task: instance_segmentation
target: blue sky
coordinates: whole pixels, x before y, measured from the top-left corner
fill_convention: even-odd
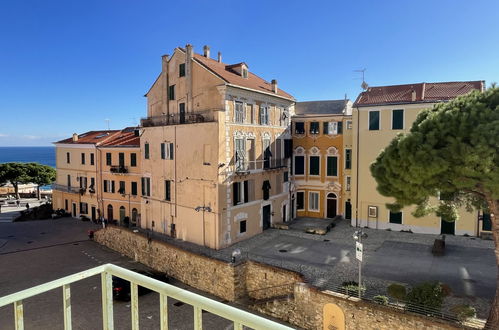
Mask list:
[[[499,81],[499,1],[424,0],[412,1],[258,1],[221,0],[217,1],[69,1],[18,1],[0,2],[0,145],[48,145],[75,132],[107,128],[106,119],[110,119],[110,127],[114,129],[136,124],[146,113],[146,101],[143,96],[154,81],[161,68],[161,54],[171,54],[175,47],[191,43],[198,53],[206,43],[211,46],[213,57],[220,50],[226,63],[246,62],[252,71],[267,80],[277,79],[280,87],[294,95],[298,101],[343,98],[345,93],[354,100],[360,90],[360,74],[353,71],[366,67],[366,80],[371,86],[428,81],[474,80]]]

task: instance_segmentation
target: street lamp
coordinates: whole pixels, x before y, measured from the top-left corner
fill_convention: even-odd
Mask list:
[[[231,255],[231,263],[235,263],[236,261],[236,257],[239,257],[241,254],[241,250],[237,248],[238,249],[233,250],[232,254]]]
[[[361,296],[361,271],[362,267],[363,249],[362,238],[366,238],[368,237],[367,233],[365,233],[361,230],[359,229],[354,232],[352,236],[353,238],[356,242],[356,259],[357,259],[359,263],[358,278],[358,297],[360,300]]]
[[[129,218],[129,224],[127,225],[130,225],[132,220],[131,211],[131,204],[130,200],[131,194],[124,192],[121,193],[122,197],[128,197],[128,202]],[[120,221],[121,223],[121,218]]]

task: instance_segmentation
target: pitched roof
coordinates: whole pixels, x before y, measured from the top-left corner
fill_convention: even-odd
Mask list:
[[[99,131],[91,131],[78,135],[77,141],[73,141],[72,137],[55,142],[55,143],[66,144],[97,144],[105,141],[116,134],[119,130],[101,130]]]
[[[355,102],[354,106],[382,105],[408,103],[430,103],[449,100],[461,95],[467,94],[473,90],[483,90],[485,86],[485,81],[465,81],[461,82],[448,82],[426,83],[420,83],[400,85],[370,87],[365,91],[360,93]]]
[[[210,58],[205,57],[202,55],[195,53],[194,56],[195,61],[199,63],[225,81],[230,84],[263,92],[294,100],[294,97],[281,89],[278,88],[277,93],[273,93],[271,84],[258,76],[248,71],[248,78],[243,78],[240,74],[232,69],[245,62],[238,63],[237,65],[229,65]]]
[[[115,135],[108,140],[102,143],[101,146],[106,147],[140,147],[140,137],[135,135],[135,129],[137,128],[131,127],[127,127],[119,132],[119,133]]]
[[[348,100],[343,99],[341,100],[329,100],[317,101],[297,102],[295,105],[295,114],[298,115],[317,114],[334,115],[339,114],[343,114],[346,109],[347,104]]]

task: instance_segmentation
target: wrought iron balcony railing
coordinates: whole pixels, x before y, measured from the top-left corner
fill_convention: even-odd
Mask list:
[[[8,295],[0,298],[0,307],[12,304],[14,308],[14,321],[16,330],[24,329],[24,301],[29,298],[58,288],[62,289],[62,309],[64,326],[65,330],[72,329],[71,284],[96,275],[101,275],[102,307],[103,330],[110,330],[114,329],[112,280],[113,276],[121,278],[130,282],[131,302],[131,329],[140,330],[138,302],[138,285],[159,293],[160,311],[160,330],[168,330],[168,322],[167,299],[169,297],[193,306],[194,329],[201,330],[203,318],[202,313],[206,311],[232,321],[235,329],[242,330],[243,326],[255,329],[281,329],[292,330],[286,326],[239,309],[154,279],[127,269],[110,264],[106,264],[94,268]]]
[[[75,187],[59,184],[54,183],[53,185],[52,183],[52,189],[55,190],[64,192],[75,193],[80,193],[80,187]]]
[[[115,173],[128,173],[128,168],[125,166],[118,165],[114,165],[110,167],[110,172]]]
[[[254,160],[249,161],[244,159],[238,159],[235,163],[233,167],[233,172],[248,172],[252,170],[269,170],[287,167],[288,165],[288,158],[275,158],[271,157],[266,159]]]
[[[217,120],[215,118],[217,109],[209,110],[191,112],[168,114],[170,115],[153,116],[141,119],[141,127],[150,127],[171,125],[188,124],[208,122],[213,122]]]

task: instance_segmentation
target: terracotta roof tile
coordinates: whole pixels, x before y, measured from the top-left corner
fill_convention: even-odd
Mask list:
[[[234,71],[233,68],[245,62],[238,63],[237,65],[228,65],[210,58],[207,58],[202,55],[195,53],[194,55],[194,59],[208,69],[227,82],[227,83],[268,93],[273,94],[271,84],[258,76],[248,71],[248,78],[244,78]],[[288,99],[294,99],[293,96],[278,88],[277,95]]]
[[[105,141],[116,134],[120,130],[102,130],[100,131],[91,131],[78,135],[78,140],[74,142],[72,137],[71,137],[54,143],[67,144],[97,144]]]
[[[122,146],[133,147],[140,147],[140,138],[139,136],[135,136],[135,129],[133,128],[126,128],[110,139],[101,144],[101,146],[106,147],[114,147],[114,146],[118,147]]]
[[[354,106],[376,105],[409,103],[417,103],[445,101],[452,99],[458,96],[466,94],[473,90],[483,90],[484,86],[484,81],[465,81],[463,82],[448,82],[426,83],[421,83],[401,85],[384,86],[370,87],[365,91],[359,94]]]

